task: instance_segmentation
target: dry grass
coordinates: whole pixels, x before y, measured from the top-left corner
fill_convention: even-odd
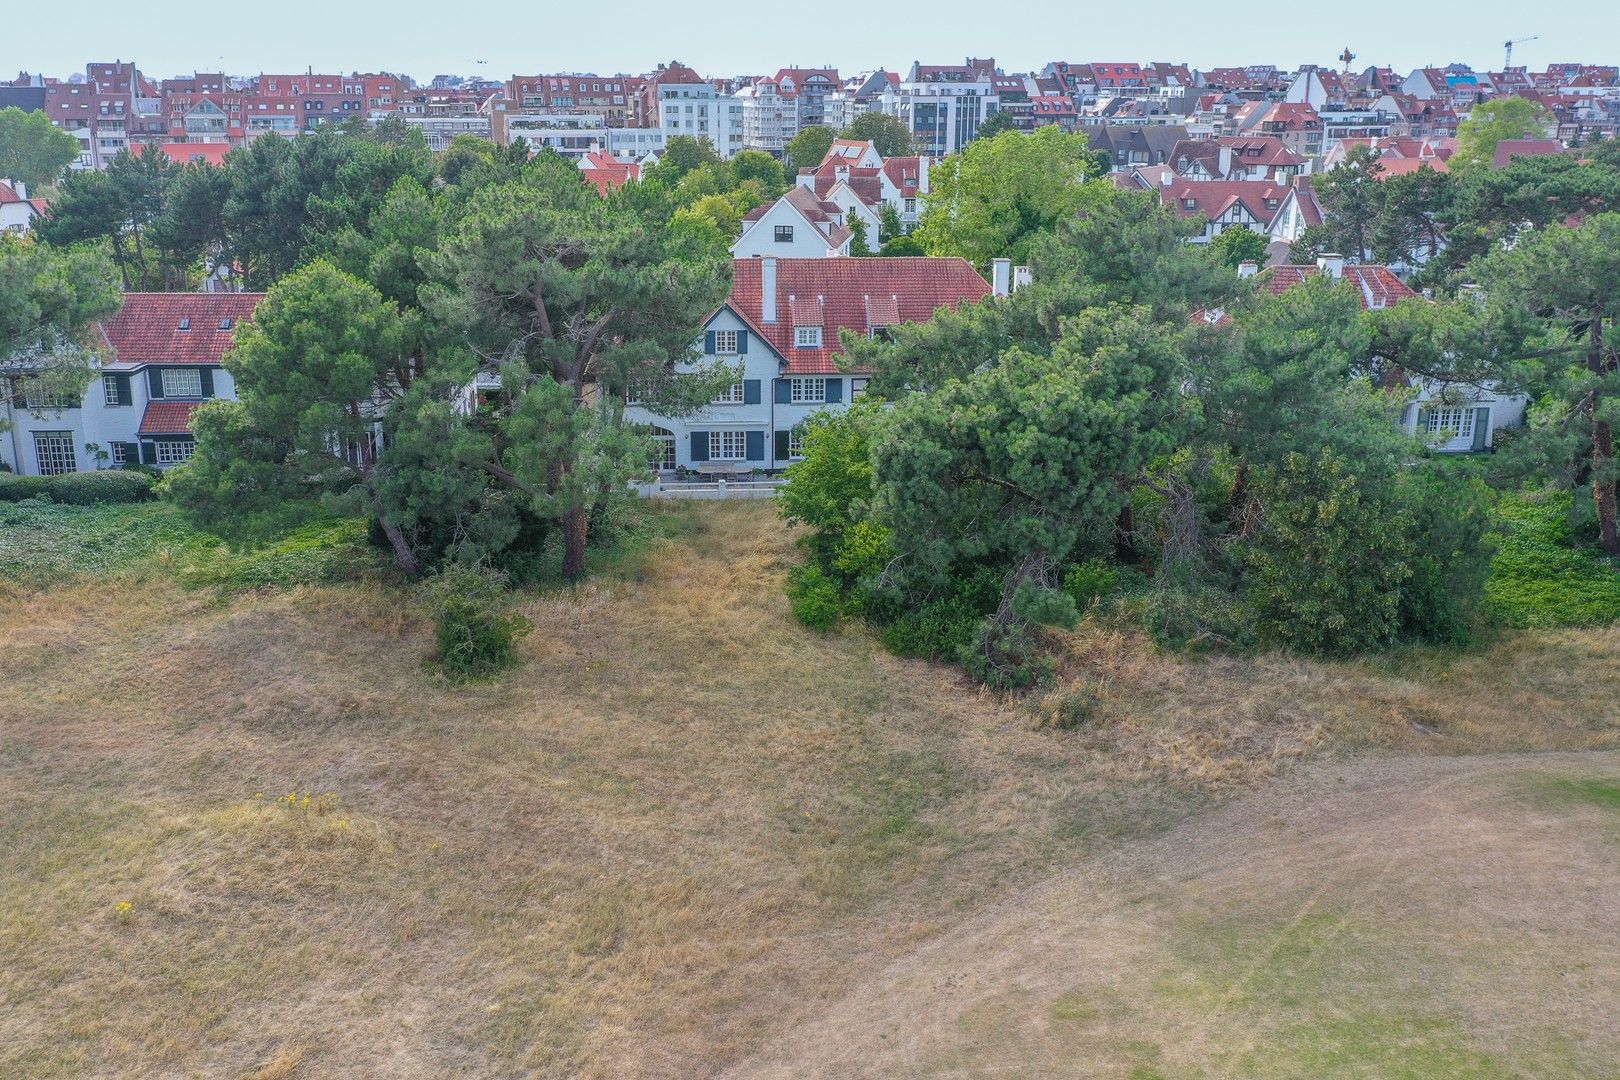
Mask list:
[[[1157,655],[1118,630],[1089,626],[1068,640],[1064,678],[1101,694],[1099,720],[1076,733],[1040,730],[1030,704],[996,702],[947,669],[889,658],[861,633],[820,636],[792,625],[778,586],[795,552],[769,506],[715,506],[696,513],[696,533],[614,579],[530,601],[524,666],[497,684],[451,689],[426,673],[427,630],[396,594],[368,585],[218,598],[152,580],[101,579],[0,601],[0,1075],[686,1076],[730,1065],[835,1001],[864,975],[1074,857],[1150,832],[1302,755],[1343,747],[1490,749],[1615,746],[1619,640],[1614,631],[1524,635],[1464,657],[1409,656],[1401,664],[1334,666],[1271,658],[1193,662]]]

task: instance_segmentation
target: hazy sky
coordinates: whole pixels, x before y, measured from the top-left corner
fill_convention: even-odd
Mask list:
[[[847,73],[879,67],[902,71],[913,61],[959,63],[965,55],[992,56],[1008,71],[1036,70],[1050,59],[1189,62],[1193,67],[1271,63],[1287,68],[1306,61],[1330,65],[1347,44],[1358,57],[1355,65],[1382,64],[1402,69],[1457,60],[1482,68],[1500,68],[1505,38],[1541,36],[1515,48],[1515,60],[1535,68],[1557,60],[1620,64],[1620,0],[1569,0],[1555,4],[1525,4],[1516,0],[1447,0],[1391,5],[1217,3],[1209,0],[1157,0],[1093,5],[1057,0],[992,3],[945,0],[876,7],[698,0],[512,5],[462,4],[405,0],[376,5],[297,0],[252,5],[84,0],[64,8],[34,0],[7,0],[9,11],[0,24],[0,74],[29,70],[65,77],[91,60],[133,59],[152,78],[222,68],[229,73],[389,70],[425,79],[439,72],[492,75],[576,71],[641,73],[674,58],[715,76],[773,71],[779,67],[832,65]]]

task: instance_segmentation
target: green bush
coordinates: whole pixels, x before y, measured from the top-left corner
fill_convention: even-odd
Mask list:
[[[1488,535],[1492,527],[1489,490],[1480,478],[1450,470],[1411,473],[1398,488],[1410,552],[1411,577],[1401,586],[1399,616],[1403,636],[1409,640],[1459,645],[1471,640],[1473,619],[1482,599],[1495,548]]]
[[[241,550],[219,550],[212,559],[200,561],[182,576],[188,584],[217,586],[228,589],[246,590],[268,587],[290,588],[301,585],[332,584],[356,579],[377,564],[377,555],[366,543],[368,524],[363,518],[327,519],[304,525],[269,543]]]
[[[841,594],[837,583],[813,561],[795,567],[789,572],[787,591],[791,610],[797,619],[806,626],[820,630],[830,630],[837,625],[841,612]]]
[[[953,596],[901,614],[884,628],[881,637],[885,647],[898,656],[929,659],[955,660],[964,648],[970,644],[984,614],[964,596]]]
[[[32,498],[43,498],[60,504],[82,506],[142,502],[152,499],[154,482],[150,475],[121,469],[60,474],[52,476],[20,476],[12,474],[0,475],[0,502],[18,502]]]
[[[460,681],[487,677],[516,665],[516,642],[533,631],[532,626],[522,615],[506,611],[505,577],[494,571],[450,564],[427,582],[423,589],[435,620],[435,659],[442,671],[453,680]]]
[[[1120,579],[1119,567],[1104,559],[1092,559],[1073,565],[1065,575],[1063,581],[1063,589],[1073,600],[1078,610],[1084,612],[1093,605],[1113,595],[1118,587]]]
[[[1017,622],[1001,623],[986,617],[976,628],[970,642],[959,650],[958,660],[976,680],[993,689],[1008,691],[1026,690],[1047,681],[1052,674],[1052,660],[1040,654],[1030,628]]]

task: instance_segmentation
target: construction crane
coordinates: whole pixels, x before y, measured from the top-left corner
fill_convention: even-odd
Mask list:
[[[1513,47],[1518,44],[1534,41],[1539,39],[1539,34],[1517,39],[1513,39],[1509,40],[1504,43],[1505,51],[1504,70],[1511,66]]]

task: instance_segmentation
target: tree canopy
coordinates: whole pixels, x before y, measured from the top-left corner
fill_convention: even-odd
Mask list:
[[[1498,143],[1504,140],[1545,137],[1552,124],[1552,117],[1541,104],[1522,97],[1509,95],[1476,104],[1458,127],[1456,150],[1449,163],[1453,168],[1465,169],[1491,166]]]
[[[23,182],[34,195],[57,183],[69,165],[80,156],[80,144],[75,136],[56,127],[44,112],[26,112],[14,107],[0,108],[0,178],[10,178]]]

